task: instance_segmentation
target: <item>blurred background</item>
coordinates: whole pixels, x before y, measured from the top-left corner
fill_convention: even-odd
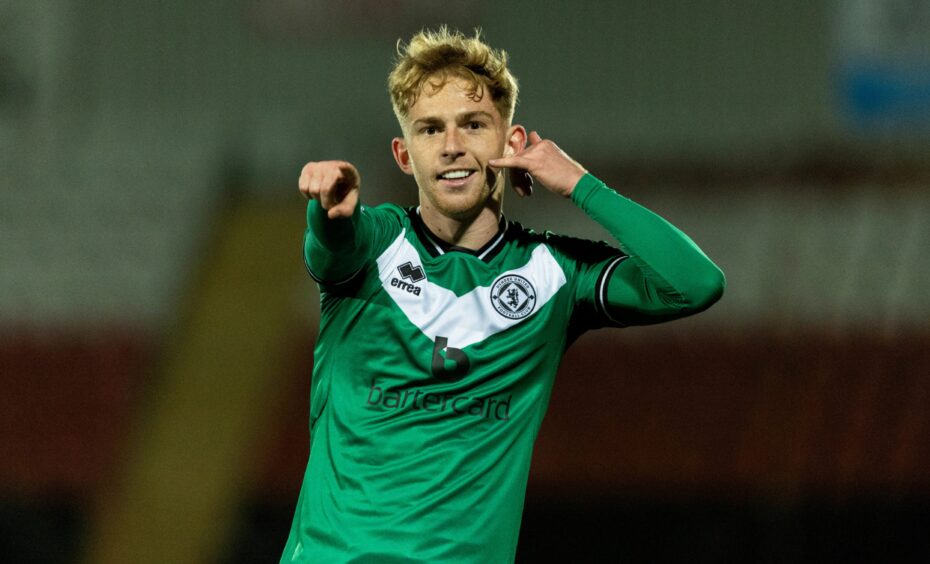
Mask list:
[[[305,161],[340,158],[359,166],[365,203],[415,203],[415,186],[393,164],[388,143],[398,132],[385,88],[396,40],[426,26],[482,27],[487,41],[508,51],[522,90],[515,120],[553,140],[613,188],[658,212],[690,234],[728,275],[727,294],[708,313],[666,326],[592,332],[567,353],[536,448],[517,560],[522,561],[730,562],[925,561],[930,557],[930,200],[930,0],[635,1],[225,0],[134,2],[114,0],[3,0],[0,8],[0,561],[15,563],[276,563],[285,542],[308,452],[308,394],[319,297],[299,258],[305,211],[295,181]],[[532,199],[507,198],[505,213],[531,227],[602,239],[608,236],[572,207],[539,190]]]

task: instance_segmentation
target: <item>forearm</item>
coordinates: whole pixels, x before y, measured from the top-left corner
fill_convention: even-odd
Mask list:
[[[318,282],[339,283],[349,278],[362,267],[369,254],[369,244],[368,227],[359,203],[356,207],[351,217],[331,219],[317,200],[309,200],[307,210],[307,226],[304,237],[304,259],[310,273]]]
[[[623,312],[635,322],[661,321],[669,317],[678,317],[704,310],[719,299],[725,286],[725,279],[721,271],[688,236],[660,216],[610,189],[588,173],[579,181],[571,195],[572,200],[593,219],[605,228],[618,242],[621,248],[629,257],[613,270],[607,286],[607,307],[616,312]]]

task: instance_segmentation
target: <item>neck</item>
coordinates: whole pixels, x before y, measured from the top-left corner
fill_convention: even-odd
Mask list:
[[[452,245],[472,250],[478,250],[491,240],[498,233],[501,214],[500,206],[491,204],[497,202],[489,202],[489,206],[482,208],[474,217],[460,218],[451,218],[439,213],[430,206],[421,204],[420,211],[421,218],[426,226],[435,236]]]

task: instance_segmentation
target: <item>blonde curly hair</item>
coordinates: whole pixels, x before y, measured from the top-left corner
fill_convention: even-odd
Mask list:
[[[507,68],[508,58],[506,51],[493,49],[481,40],[480,30],[476,28],[474,37],[468,37],[456,30],[450,30],[444,25],[435,31],[425,29],[414,35],[406,45],[399,39],[397,45],[397,58],[388,79],[388,87],[394,112],[402,127],[410,109],[415,103],[419,95],[428,87],[431,94],[437,92],[451,79],[463,79],[468,85],[468,96],[480,101],[486,91],[490,93],[491,99],[507,124],[512,120],[517,101],[518,89],[517,81]]]

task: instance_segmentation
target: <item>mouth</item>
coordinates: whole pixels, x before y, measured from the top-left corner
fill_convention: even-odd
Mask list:
[[[474,176],[476,171],[472,169],[452,169],[439,174],[435,177],[444,185],[450,187],[459,187],[464,185]]]

